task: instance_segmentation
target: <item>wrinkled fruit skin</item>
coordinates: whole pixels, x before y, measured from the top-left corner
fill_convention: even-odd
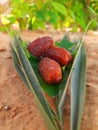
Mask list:
[[[40,72],[41,75],[46,82],[50,84],[56,84],[60,82],[62,78],[62,71],[60,65],[55,61],[47,57],[46,57],[42,58],[42,59],[39,64],[38,68]]]
[[[68,65],[72,59],[72,57],[70,53],[70,52],[63,48],[54,46],[50,46],[52,47],[48,49],[46,53],[43,54],[45,55],[43,56],[48,57],[58,62],[61,66]]]
[[[53,43],[53,39],[51,37],[47,36],[41,38],[39,38],[30,43],[28,47],[27,48],[28,50],[33,56],[38,57],[42,56],[43,54],[44,53],[51,47]]]

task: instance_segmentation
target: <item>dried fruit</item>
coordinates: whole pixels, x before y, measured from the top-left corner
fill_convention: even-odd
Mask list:
[[[48,49],[52,46],[53,42],[53,39],[51,37],[47,36],[44,37],[40,38],[39,38],[30,43],[27,49],[28,49],[28,50],[33,56],[38,57],[42,56],[44,52],[45,53],[47,50]]]
[[[50,46],[52,47],[48,49],[46,53],[43,54],[45,55],[43,56],[48,57],[58,62],[61,66],[68,65],[72,59],[72,57],[70,53],[70,52],[63,48],[54,46]]]
[[[38,68],[39,68],[40,73],[45,81],[50,84],[56,84],[60,82],[62,78],[62,71],[60,66],[56,61],[49,58],[48,57],[44,57],[44,59],[43,57],[39,64]]]

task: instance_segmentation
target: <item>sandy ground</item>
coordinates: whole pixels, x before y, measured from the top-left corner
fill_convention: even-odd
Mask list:
[[[10,40],[9,36],[5,33],[0,33],[0,130],[46,130],[43,120],[37,108],[32,95],[26,88],[20,78],[16,72],[12,62],[12,58],[10,48]],[[90,32],[87,36],[86,35],[84,40],[87,50],[87,80],[86,89],[87,87],[86,94],[86,98],[83,116],[82,121],[81,130],[98,130],[98,34]],[[55,39],[57,39],[62,38],[65,32],[50,32],[46,33],[42,32],[26,32],[26,31],[21,33],[23,39],[31,41],[36,38],[40,36],[49,35],[53,35]],[[68,130],[70,129],[69,125],[70,117],[70,101],[69,103],[70,98],[70,94],[68,93],[67,92],[67,97],[66,104],[64,108],[64,130]]]

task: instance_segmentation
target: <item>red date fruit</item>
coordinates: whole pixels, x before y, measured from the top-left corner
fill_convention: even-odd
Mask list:
[[[56,61],[51,59],[47,57],[44,57],[40,62],[38,67],[40,72],[40,73],[45,81],[50,84],[56,84],[60,82],[62,78],[62,71],[60,66]]]
[[[63,48],[54,46],[50,46],[52,47],[48,49],[46,53],[43,54],[45,55],[43,56],[48,57],[58,62],[61,66],[68,65],[72,59],[72,57],[70,53],[70,52]]]
[[[38,57],[42,56],[44,52],[45,53],[47,50],[48,49],[52,46],[53,42],[53,39],[51,37],[47,36],[44,37],[40,38],[39,38],[30,43],[28,47],[27,48],[28,50],[33,56]]]

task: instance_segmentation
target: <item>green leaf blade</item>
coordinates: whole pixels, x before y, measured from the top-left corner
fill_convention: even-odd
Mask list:
[[[76,61],[74,65],[74,69],[72,73],[71,82],[71,130],[78,130],[80,129],[80,125],[82,114],[84,104],[85,94],[86,86],[85,88],[86,84],[86,56],[85,47],[83,44],[82,46],[78,56],[77,57]]]
[[[69,51],[70,51],[70,52],[72,55],[75,50],[73,50],[73,47],[76,47],[76,43],[71,42],[69,38],[69,36],[65,35],[64,35],[63,39],[59,42],[54,43],[57,44],[55,45],[66,49]]]
[[[27,88],[29,86],[27,81],[22,70],[21,69],[20,64],[14,49],[12,47],[12,53],[13,59],[12,57],[14,64],[15,68],[19,74],[26,86]]]
[[[66,16],[67,15],[67,11],[64,5],[58,2],[53,2],[51,3],[55,10],[62,14]]]

